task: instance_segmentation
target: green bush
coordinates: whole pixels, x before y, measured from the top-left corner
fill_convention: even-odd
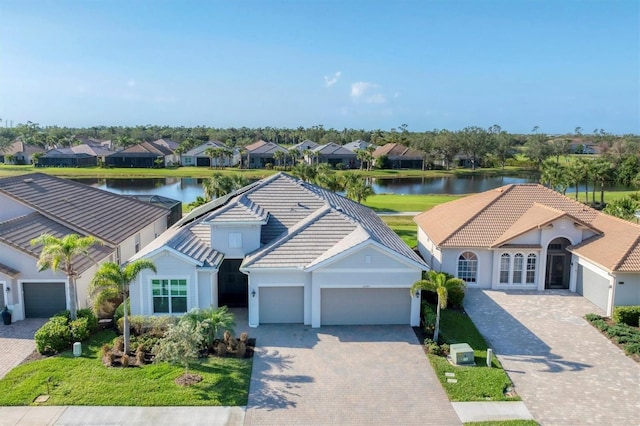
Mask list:
[[[625,353],[630,354],[640,354],[640,331],[636,328],[623,323],[618,323],[611,325],[608,324],[605,319],[595,314],[588,314],[584,317],[596,328],[607,335],[610,339],[619,344],[624,348]]]
[[[91,334],[91,332],[88,319],[86,317],[82,318],[79,318],[69,323],[71,334],[73,341],[83,341],[87,339]]]
[[[98,319],[95,315],[91,309],[85,308],[86,309],[81,309],[77,311],[77,319],[83,318],[87,318],[87,324],[88,328],[91,333],[96,331],[98,327]]]
[[[640,306],[619,306],[614,308],[614,312],[612,318],[615,323],[620,324],[625,324],[630,326],[635,327],[639,325],[640,317]]]
[[[136,315],[132,316],[129,316],[129,325],[132,335],[137,336],[148,334],[160,337],[162,337],[171,324],[175,324],[178,320],[176,317],[170,316],[143,316]],[[118,331],[122,334],[124,330],[124,318],[120,318],[117,323]]]
[[[123,317],[124,315],[124,303],[121,303],[116,309],[114,313],[114,324],[118,324],[119,319]],[[129,316],[131,313],[131,308],[130,301],[127,297],[126,303],[127,302],[128,312]]]
[[[436,314],[431,306],[427,303],[423,303],[422,305],[423,327],[426,334],[433,336],[436,320]]]
[[[36,348],[39,353],[47,355],[51,355],[65,350],[69,348],[71,344],[71,340],[72,336],[68,321],[64,316],[54,316],[41,327],[35,334],[35,338]]]
[[[447,288],[448,298],[448,306],[456,308],[462,308],[463,301],[465,296],[465,286],[450,286]]]
[[[67,322],[71,320],[71,315],[70,310],[62,310],[64,311],[60,311],[53,315],[51,318],[58,318],[56,317],[66,318]]]

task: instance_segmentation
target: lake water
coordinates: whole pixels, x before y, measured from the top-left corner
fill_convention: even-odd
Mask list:
[[[389,179],[371,178],[370,182],[376,194],[392,193],[397,194],[467,194],[481,192],[509,184],[536,183],[536,178],[502,176],[498,177],[476,176],[450,176],[444,177],[406,178]],[[190,178],[111,178],[107,179],[95,178],[74,178],[73,180],[87,184],[114,193],[126,195],[138,195],[143,194],[158,195],[190,203],[203,194],[202,183],[204,179]],[[623,190],[632,188],[616,187],[607,187],[606,190]],[[573,193],[574,187],[568,189],[566,193]],[[579,191],[584,192],[584,186],[580,186]],[[589,185],[590,192],[593,186]]]

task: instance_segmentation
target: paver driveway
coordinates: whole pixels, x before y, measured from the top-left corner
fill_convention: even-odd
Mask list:
[[[583,319],[584,314],[592,312],[602,314],[601,310],[579,295],[565,291],[523,292],[514,291],[510,292],[471,289],[465,299],[465,309],[481,332],[489,341],[515,385],[517,391],[535,418],[543,424],[572,425],[596,424],[601,425],[640,425],[640,365],[625,356],[623,352]]]
[[[440,425],[461,424],[438,381],[412,329],[407,326],[347,326],[313,329],[299,325],[262,325],[250,332],[258,339],[253,368],[245,425],[329,425],[382,424],[386,425],[435,424]]]
[[[28,319],[16,322],[10,325],[0,325],[0,378],[4,377],[8,372],[20,363],[35,350],[34,334],[46,321],[46,319]]]

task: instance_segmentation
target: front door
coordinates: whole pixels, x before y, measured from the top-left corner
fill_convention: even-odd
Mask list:
[[[555,289],[568,288],[568,282],[565,282],[565,273],[566,255],[562,254],[548,254],[547,270],[546,289]]]
[[[229,307],[248,307],[248,276],[238,271],[243,259],[224,259],[218,272],[218,305],[221,306],[225,305]]]

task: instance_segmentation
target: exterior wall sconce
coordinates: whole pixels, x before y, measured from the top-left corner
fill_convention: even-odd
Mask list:
[[[256,293],[255,289],[252,289],[251,294],[251,295],[254,299],[256,295]]]
[[[9,286],[8,285],[5,289],[5,290],[7,293],[11,291],[9,290],[11,290]]]
[[[415,295],[418,299],[419,298],[421,294],[421,290],[417,289],[419,290],[416,290]]]
[[[620,285],[624,285],[625,282],[623,281],[619,281],[618,284]]]

